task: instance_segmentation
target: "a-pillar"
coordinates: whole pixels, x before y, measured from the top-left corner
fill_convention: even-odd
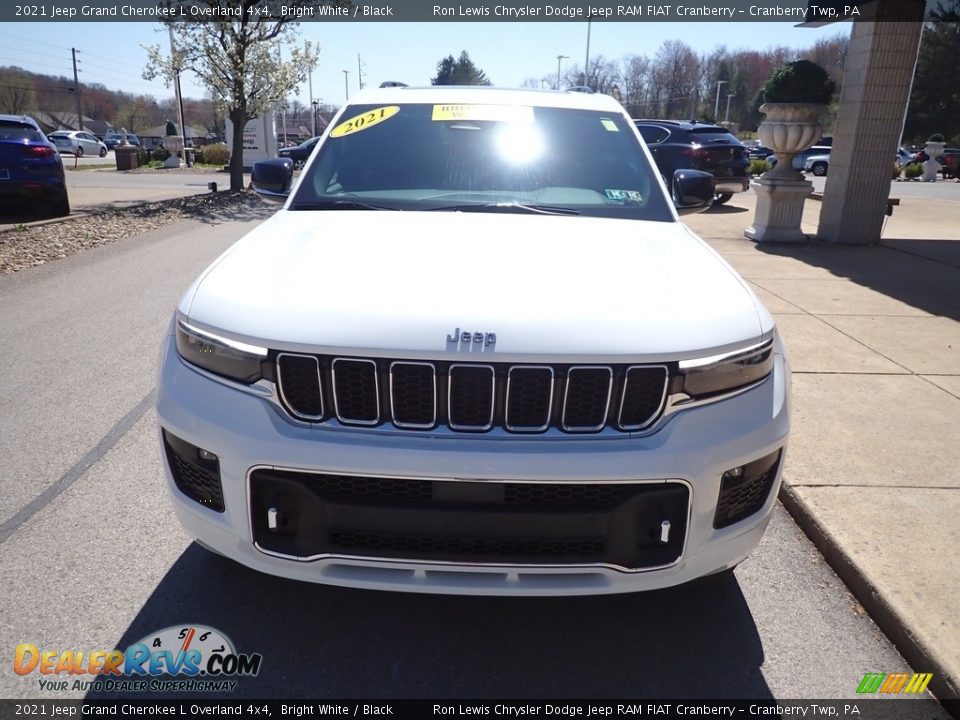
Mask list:
[[[860,6],[861,16],[854,21],[844,67],[840,105],[819,221],[818,238],[823,241],[850,244],[872,244],[879,241],[889,193],[896,150],[900,142],[923,25],[924,3],[899,0],[877,0]]]

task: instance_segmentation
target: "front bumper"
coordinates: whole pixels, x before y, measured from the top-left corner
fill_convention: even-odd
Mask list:
[[[772,375],[753,389],[722,401],[684,410],[672,416],[659,431],[645,437],[544,437],[435,435],[412,432],[381,433],[360,429],[330,429],[291,422],[274,403],[217,381],[180,360],[171,335],[166,342],[161,363],[157,407],[160,429],[219,456],[223,512],[195,502],[177,488],[167,461],[163,465],[178,520],[199,543],[256,570],[293,579],[362,588],[458,594],[563,595],[629,592],[672,586],[737,565],[752,551],[762,536],[780,484],[780,469],[761,508],[746,518],[720,530],[713,527],[723,472],[784,448],[789,430],[789,367],[779,349]],[[403,559],[403,553],[374,557],[334,552],[300,556],[258,545],[254,538],[261,537],[263,504],[253,496],[251,478],[262,469],[432,481],[467,481],[474,486],[501,483],[627,483],[688,488],[689,502],[677,558],[664,565],[629,569],[609,563],[540,564],[513,562]]]

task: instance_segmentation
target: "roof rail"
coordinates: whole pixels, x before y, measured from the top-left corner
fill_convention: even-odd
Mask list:
[[[588,94],[592,94],[594,93],[593,89],[588,86],[573,86],[566,89],[565,92],[574,92]]]
[[[405,87],[409,87],[407,84],[399,81],[384,81],[378,86],[381,88]]]

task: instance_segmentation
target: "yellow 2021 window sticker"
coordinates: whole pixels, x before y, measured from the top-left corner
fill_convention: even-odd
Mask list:
[[[385,106],[368,111],[350,118],[337,125],[330,133],[330,137],[337,138],[352,134],[376,125],[392,117],[400,111],[399,106]]]
[[[445,105],[434,105],[432,111],[432,121],[490,121],[531,123],[535,120],[532,106],[461,104],[447,104]]]

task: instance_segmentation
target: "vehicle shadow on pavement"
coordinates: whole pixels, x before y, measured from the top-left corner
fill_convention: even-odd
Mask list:
[[[838,278],[843,278],[916,308],[933,314],[960,320],[960,295],[956,292],[960,283],[960,240],[932,239],[883,239],[879,245],[861,246],[828,244],[816,241],[800,244],[757,243],[755,247],[763,253],[792,258],[814,267],[823,268]]]
[[[714,204],[705,211],[711,214],[722,214],[726,215],[744,213],[750,210],[747,208],[741,207],[727,203],[728,204],[718,205]]]
[[[760,668],[765,659],[758,631],[737,580],[730,574],[707,578],[676,588],[642,594],[561,598],[466,597],[353,590],[285,580],[262,574],[215,555],[193,543],[174,564],[114,647],[122,649],[166,627],[203,624],[217,629],[231,639],[238,653],[262,653],[261,671],[256,678],[241,678],[232,698],[639,698],[772,698]],[[89,693],[87,699],[144,697],[140,694]]]

